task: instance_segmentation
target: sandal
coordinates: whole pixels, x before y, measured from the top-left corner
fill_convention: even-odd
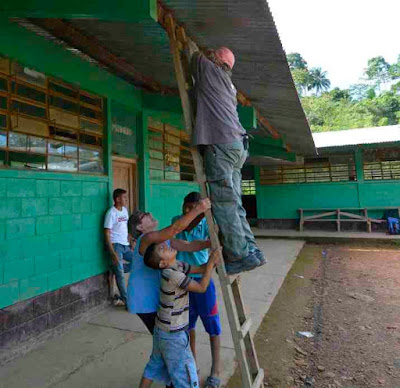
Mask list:
[[[210,376],[208,377],[207,378],[206,383],[204,388],[219,388],[221,383],[221,379],[216,377]]]

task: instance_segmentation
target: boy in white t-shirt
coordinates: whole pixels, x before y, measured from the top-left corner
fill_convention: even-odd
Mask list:
[[[128,200],[126,191],[122,189],[116,189],[113,193],[114,206],[107,211],[104,222],[105,243],[111,255],[111,268],[116,277],[116,281],[120,294],[120,305],[125,305],[127,296],[124,272],[124,260],[130,262],[132,261],[133,253],[128,238],[128,221],[129,215],[126,207]]]

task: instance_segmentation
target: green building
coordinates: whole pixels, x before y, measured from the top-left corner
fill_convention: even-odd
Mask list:
[[[302,163],[288,165],[282,164],[258,167],[255,170],[255,187],[257,202],[257,218],[260,227],[290,229],[299,227],[299,209],[316,209],[315,213],[323,213],[323,209],[346,209],[355,214],[362,214],[366,209],[370,218],[381,219],[389,208],[397,209],[400,204],[400,125],[393,126],[315,133],[313,137],[318,152],[317,156],[305,157]],[[366,222],[347,222],[344,228],[355,230],[366,230]],[[325,223],[319,224],[306,224],[306,228],[336,229],[335,223]],[[379,225],[375,224],[372,228],[379,229]]]
[[[190,141],[183,129],[183,120],[168,37],[165,31],[166,15],[171,9],[177,22],[184,24],[188,34],[202,47],[229,46],[237,56],[233,79],[236,85],[251,102],[238,107],[242,124],[252,134],[250,166],[299,161],[300,156],[315,154],[312,136],[299,101],[271,14],[265,0],[252,0],[251,5],[224,1],[217,7],[213,1],[192,2],[189,6],[187,1],[119,0],[112,10],[105,1],[91,2],[26,1],[2,1],[0,8],[0,343],[3,350],[0,359],[6,359],[18,345],[77,317],[86,311],[107,302],[108,288],[105,274],[108,268],[108,258],[104,249],[102,224],[105,211],[111,204],[112,189],[116,187],[126,188],[130,195],[130,210],[137,208],[153,212],[163,227],[180,211],[183,197],[189,192],[197,189],[190,152]],[[263,190],[256,167],[257,196],[259,216],[264,219],[269,212],[263,203]],[[251,167],[245,182],[254,180]],[[240,23],[249,19],[255,23]]]

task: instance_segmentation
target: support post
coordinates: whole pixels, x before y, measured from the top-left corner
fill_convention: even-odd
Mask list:
[[[108,193],[110,207],[113,202],[112,196],[113,190],[113,178],[112,155],[112,112],[111,108],[112,106],[110,97],[103,100],[103,102],[106,106],[105,112],[106,118],[106,128],[105,141],[103,146],[104,158],[104,169],[107,174],[108,178]]]
[[[138,164],[139,186],[139,208],[144,211],[149,211],[150,186],[150,171],[148,145],[148,136],[147,115],[144,113],[139,113],[137,117],[138,139]]]

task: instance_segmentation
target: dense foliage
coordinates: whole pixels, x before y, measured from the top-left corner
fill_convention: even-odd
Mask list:
[[[309,69],[307,63],[298,52],[287,55],[288,61],[295,84],[312,130],[317,132],[390,125],[400,124],[400,54],[396,63],[390,64],[382,57],[376,57],[369,60],[361,83],[352,85],[347,89],[334,88],[330,90],[330,82],[325,71],[319,68],[313,68]]]

